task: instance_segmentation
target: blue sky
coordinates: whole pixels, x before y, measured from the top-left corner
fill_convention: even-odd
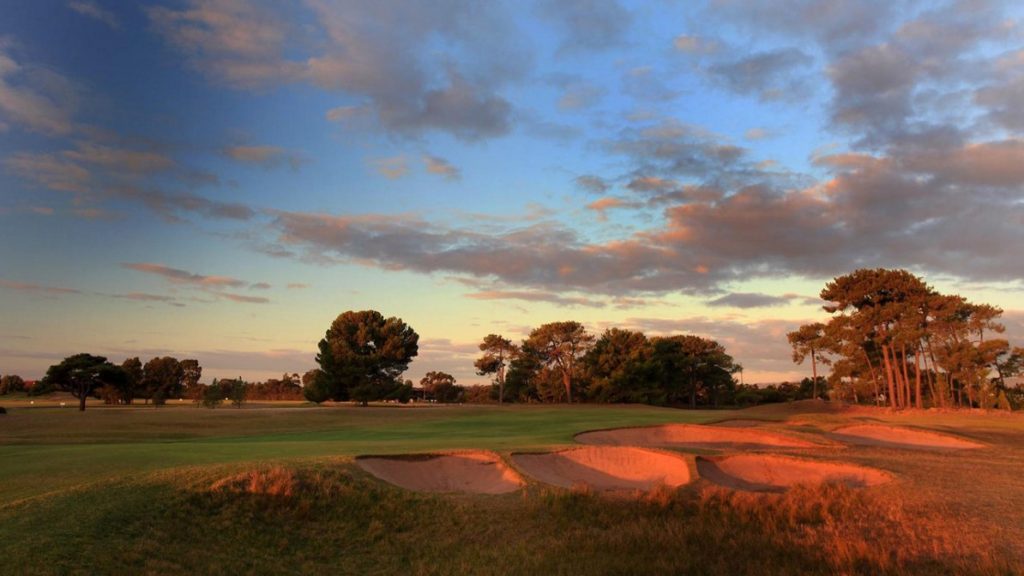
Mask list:
[[[56,0],[6,3],[0,25],[0,348],[0,372],[36,377],[65,355],[86,351],[121,359],[165,355],[199,358],[206,376],[260,378],[313,368],[316,343],[337,313],[370,307],[403,318],[421,334],[421,352],[407,376],[441,369],[470,385],[477,342],[491,331],[518,339],[543,322],[576,318],[596,332],[615,325],[661,334],[690,332],[716,338],[745,366],[748,381],[772,381],[804,375],[790,360],[784,332],[824,316],[815,297],[827,280],[859,267],[906,267],[942,290],[1002,306],[1010,340],[1024,344],[1019,248],[1024,242],[1024,27],[1021,8],[1011,2],[842,2],[831,0],[664,2],[575,1],[477,2],[199,0],[134,3]]]

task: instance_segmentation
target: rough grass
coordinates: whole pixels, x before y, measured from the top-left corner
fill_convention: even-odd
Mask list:
[[[229,410],[113,410],[88,422],[69,411],[38,418],[41,409],[12,409],[17,439],[0,449],[0,574],[691,574],[1011,574],[1024,572],[1024,505],[1020,505],[1020,471],[1024,469],[1024,423],[1020,419],[958,414],[933,415],[938,427],[986,442],[992,447],[966,453],[912,452],[872,447],[839,450],[820,456],[886,469],[898,477],[893,484],[861,490],[826,485],[771,495],[734,492],[699,481],[678,491],[662,487],[637,498],[607,497],[582,489],[560,490],[532,484],[520,493],[500,496],[437,496],[412,493],[380,483],[351,463],[350,454],[466,448],[523,449],[565,444],[573,433],[590,428],[658,422],[723,419],[723,413],[624,407],[529,407],[512,409],[485,408],[280,411],[240,410],[238,417],[219,414],[173,441],[162,436],[188,424],[192,415]],[[746,411],[737,416],[779,420],[800,418],[808,435],[867,418],[903,425],[928,425],[928,415],[892,415],[882,411],[827,412],[804,405]],[[58,443],[62,431],[75,428],[111,440]],[[8,420],[0,422],[0,444],[7,440]]]

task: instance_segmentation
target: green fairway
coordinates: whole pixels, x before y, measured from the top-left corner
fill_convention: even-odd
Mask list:
[[[988,573],[1021,569],[1024,509],[1019,503],[1019,471],[1024,468],[1024,422],[1017,416],[922,413],[898,415],[879,410],[842,411],[821,403],[783,404],[741,411],[691,411],[641,406],[499,406],[349,407],[261,406],[207,410],[189,406],[69,409],[15,404],[0,422],[0,574],[110,573],[355,573],[583,573],[764,573],[834,572],[867,573]],[[863,490],[836,487],[800,488],[783,495],[735,493],[700,480],[678,491],[660,491],[640,499],[614,498],[530,483],[522,492],[506,496],[420,495],[384,485],[352,464],[353,455],[423,452],[465,448],[491,449],[500,453],[570,445],[574,434],[591,429],[675,422],[713,422],[732,418],[761,420],[764,428],[824,440],[827,430],[853,422],[887,422],[954,433],[985,443],[986,449],[964,452],[912,452],[873,447],[848,448],[809,455],[882,468],[898,478],[892,485]],[[288,477],[289,495],[259,493],[229,479],[271,470]]]

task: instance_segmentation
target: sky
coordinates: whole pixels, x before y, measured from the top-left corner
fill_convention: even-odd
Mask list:
[[[1009,1],[902,2],[821,0],[638,2],[611,0],[374,0],[206,0],[118,2],[113,0],[0,0],[0,372],[37,378],[67,355],[86,351],[120,361],[166,355],[200,360],[205,377],[261,379],[315,368],[316,343],[340,312],[370,309],[401,318],[420,334],[420,352],[405,376],[416,381],[428,370],[448,371],[462,384],[484,383],[471,366],[483,336],[493,332],[518,340],[546,321],[578,320],[596,335],[613,325],[659,335],[691,333],[716,339],[743,365],[747,383],[806,377],[810,367],[793,364],[784,333],[827,317],[817,296],[828,280],[862,267],[906,267],[941,291],[1000,306],[1011,344],[1024,344],[1024,5]]]

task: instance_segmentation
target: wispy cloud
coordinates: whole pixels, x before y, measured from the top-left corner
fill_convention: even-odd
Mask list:
[[[407,175],[409,171],[409,167],[407,159],[403,156],[396,156],[392,157],[373,159],[372,164],[374,168],[378,173],[387,178],[393,180],[401,178]]]
[[[566,296],[561,294],[549,292],[529,291],[489,290],[474,293],[466,294],[467,298],[479,300],[516,300],[534,302],[545,302],[560,306],[573,307],[581,306],[595,308],[604,308],[606,303],[591,298],[580,296]]]
[[[256,146],[244,146],[240,145],[227,147],[223,151],[225,155],[234,160],[243,163],[254,164],[268,169],[287,164],[293,170],[298,170],[304,162],[303,158],[299,155],[279,147],[262,145]]]
[[[249,285],[245,281],[227,276],[195,274],[182,269],[174,268],[155,263],[123,263],[122,267],[162,277],[174,283],[195,285],[210,288],[240,288]]]
[[[80,290],[71,288],[50,286],[9,280],[4,279],[0,279],[0,288],[25,292],[53,295],[82,294]]]
[[[423,158],[428,173],[439,175],[449,180],[459,180],[461,177],[461,170],[445,159],[437,156],[429,155],[424,155]]]
[[[120,21],[112,11],[103,8],[96,2],[89,0],[69,0],[68,7],[72,10],[78,13],[103,23],[115,30],[122,28]]]
[[[48,135],[61,136],[70,134],[74,128],[73,119],[78,107],[80,89],[66,77],[46,69],[21,64],[12,56],[11,43],[0,37],[0,111],[8,120],[27,129]]]

